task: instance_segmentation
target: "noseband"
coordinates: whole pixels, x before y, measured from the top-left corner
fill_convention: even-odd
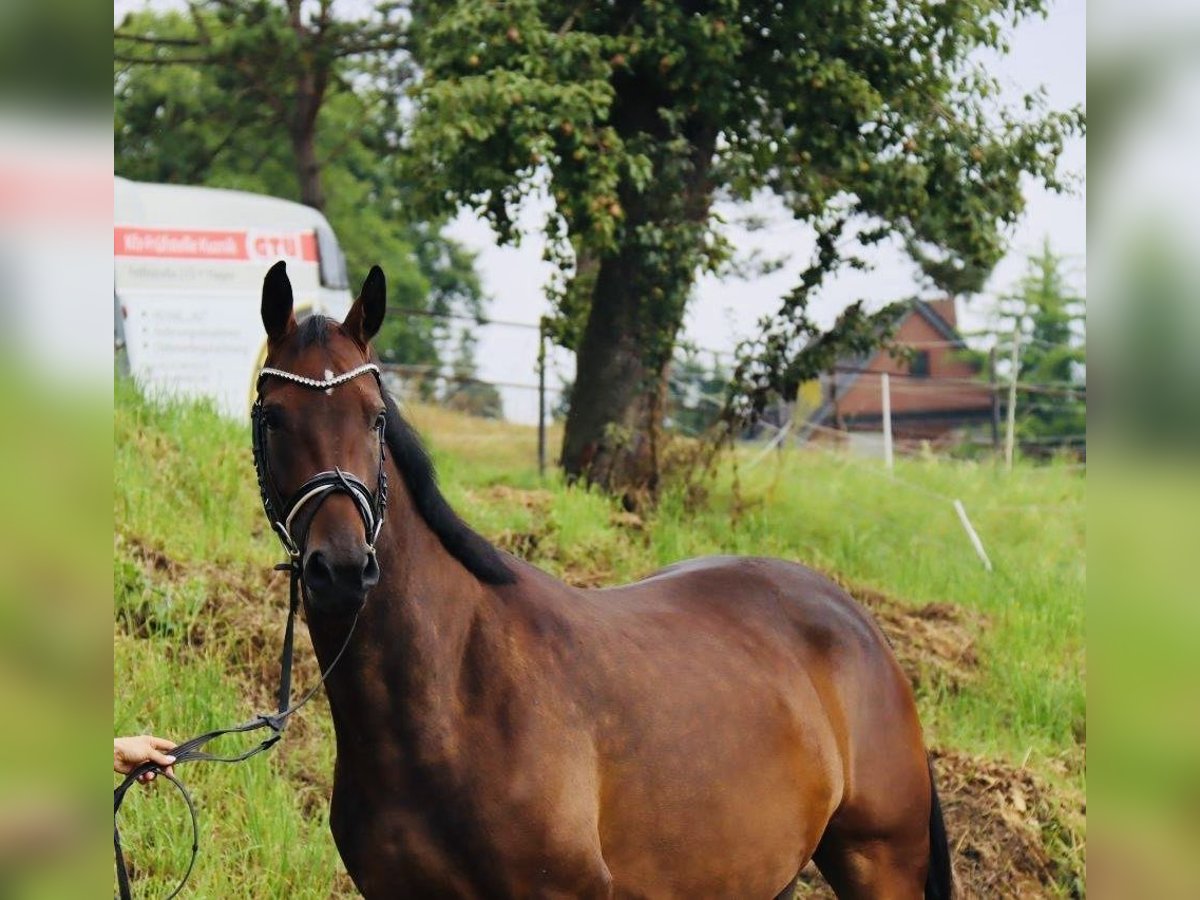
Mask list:
[[[295,619],[303,586],[302,559],[308,531],[307,524],[298,539],[293,530],[298,515],[308,506],[312,509],[308,524],[323,501],[337,492],[350,495],[364,524],[369,554],[375,556],[375,544],[385,518],[387,503],[387,480],[385,466],[385,422],[378,423],[379,461],[376,490],[372,492],[362,480],[337,468],[311,476],[286,503],[279,502],[266,451],[267,432],[260,393],[251,410],[253,455],[263,508],[288,555],[288,561],[275,567],[290,573],[289,611],[280,660],[280,682],[277,695],[277,711],[273,714],[261,714],[240,725],[207,732],[177,745],[171,752],[177,765],[199,761],[226,763],[240,763],[270,748],[281,739],[287,720],[311,699],[346,652],[358,621],[357,612],[341,647],[319,679],[297,703],[291,705],[291,681]],[[184,784],[158,764],[147,760],[129,772],[114,793],[114,848],[120,900],[131,900],[130,882],[116,818],[129,788],[145,773],[160,773],[182,793],[191,818],[192,834],[191,857],[182,879],[166,899],[176,897],[189,879],[198,854],[199,828],[195,806]],[[264,367],[257,378],[259,387],[264,377],[277,377],[311,389],[328,391],[370,371],[383,391],[378,365],[367,363],[347,372],[321,381],[282,370]],[[202,749],[213,740],[225,735],[249,733],[268,728],[270,735],[245,752],[230,756],[214,755]]]
[[[379,456],[376,492],[372,492],[361,479],[338,468],[321,472],[311,477],[284,503],[277,494],[266,451],[267,431],[261,396],[261,381],[267,377],[276,377],[313,390],[331,391],[335,387],[368,372],[372,373],[383,391],[378,365],[367,363],[347,372],[321,381],[279,369],[263,367],[258,377],[260,392],[251,410],[253,453],[261,500],[267,517],[291,560],[298,565],[307,539],[307,526],[298,539],[292,530],[297,518],[306,506],[312,505],[309,524],[323,501],[335,493],[347,493],[353,500],[364,525],[369,554],[374,555],[376,541],[385,517],[387,502],[387,479],[385,467],[385,438],[383,420],[378,424]]]

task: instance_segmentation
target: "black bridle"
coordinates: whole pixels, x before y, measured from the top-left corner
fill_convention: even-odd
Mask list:
[[[334,493],[345,493],[351,496],[362,519],[366,533],[369,553],[375,554],[375,543],[384,520],[387,502],[384,423],[382,417],[376,427],[379,443],[379,460],[376,492],[372,492],[362,480],[337,468],[314,475],[307,481],[284,503],[278,495],[271,473],[266,448],[268,430],[260,393],[251,411],[254,458],[261,500],[267,517],[289,556],[294,561],[303,557],[303,539],[297,540],[291,530],[301,512],[312,502],[309,522],[322,502]],[[341,375],[320,381],[277,369],[265,368],[260,371],[259,381],[268,376],[280,378],[314,390],[330,391],[336,386],[367,372],[373,373],[382,393],[383,388],[378,367],[371,362]]]
[[[277,369],[263,367],[258,376],[259,394],[251,410],[253,456],[262,505],[289,558],[274,569],[289,572],[289,609],[280,661],[280,680],[275,714],[260,714],[240,725],[207,732],[175,746],[170,752],[176,765],[198,761],[237,763],[262,753],[280,740],[289,718],[310,701],[347,650],[359,619],[356,613],[341,647],[320,678],[295,705],[290,705],[294,639],[294,624],[304,586],[302,566],[309,525],[321,504],[335,493],[346,493],[353,499],[364,525],[370,555],[374,556],[376,542],[386,516],[387,494],[385,423],[382,418],[376,425],[379,441],[379,464],[375,492],[360,479],[338,468],[313,475],[284,503],[279,496],[271,472],[267,450],[268,429],[262,407],[261,384],[264,377],[276,377],[316,390],[327,391],[370,371],[383,391],[378,366],[369,362],[348,372],[320,381]],[[116,818],[128,789],[144,774],[154,772],[169,780],[181,792],[190,813],[193,837],[190,860],[182,879],[165,900],[171,900],[181,892],[197,862],[199,830],[195,804],[182,782],[157,763],[147,761],[130,771],[114,791],[114,848],[120,899],[131,900],[129,879]],[[271,734],[250,749],[234,756],[211,755],[202,748],[223,735],[247,733],[268,728]],[[310,509],[298,539],[293,530],[301,512]]]

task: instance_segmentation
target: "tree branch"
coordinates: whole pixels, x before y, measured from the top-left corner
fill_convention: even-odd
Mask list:
[[[120,62],[135,65],[210,65],[216,63],[216,59],[209,57],[139,57],[114,53],[114,62]]]
[[[203,160],[195,163],[189,170],[185,183],[197,184],[202,182],[205,175],[212,166],[216,159],[230,144],[236,136],[243,132],[240,124],[227,133],[225,137],[214,147],[206,152]]]
[[[201,43],[206,46],[211,46],[212,43],[211,36],[204,21],[202,12],[195,2],[188,3],[190,17],[198,35]]]
[[[303,25],[301,18],[301,14],[302,0],[287,0],[288,14],[289,23],[293,29],[298,34],[303,34],[306,30]]]
[[[341,156],[354,140],[361,136],[360,131],[367,123],[371,114],[382,102],[381,98],[375,97],[369,102],[365,101],[351,90],[351,94],[360,103],[360,115],[355,127],[347,130],[341,141],[325,155],[322,164],[326,165]],[[349,88],[340,78],[337,79],[341,86]]]
[[[349,43],[337,49],[333,54],[333,58],[343,58],[356,55],[371,53],[396,52],[409,49],[407,42],[402,36],[392,36],[374,41],[362,41]]]
[[[182,38],[158,37],[123,33],[114,31],[114,38],[138,43],[168,46],[182,46],[191,47],[200,46],[200,42],[194,39]]]
[[[577,5],[570,13],[557,31],[556,36],[561,38],[573,28],[575,21],[578,16],[588,4],[584,2]]]
[[[248,61],[238,58],[230,60],[233,65],[277,116],[278,125],[286,128],[290,127],[290,123],[286,108],[278,93],[269,89],[262,81],[255,66],[251,64],[247,65]]]

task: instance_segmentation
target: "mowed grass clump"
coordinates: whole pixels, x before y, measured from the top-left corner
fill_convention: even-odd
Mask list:
[[[930,745],[1000,759],[1081,794],[1084,740],[1084,482],[1077,469],[1021,464],[1010,474],[990,464],[900,459],[892,476],[877,462],[808,449],[771,455],[751,467],[755,452],[745,451],[719,471],[699,504],[693,492],[669,489],[656,510],[633,516],[604,495],[537,478],[534,430],[420,408],[409,412],[432,449],[446,495],[464,517],[495,542],[574,584],[603,585],[629,581],[682,558],[718,553],[775,556],[808,564],[835,577],[863,597],[884,595],[892,628],[906,620],[896,611],[911,607],[924,628],[937,629],[942,607],[953,608],[954,639],[969,643],[948,678],[920,678],[918,700]],[[276,663],[286,589],[265,574],[281,555],[259,505],[246,425],[224,420],[206,405],[152,402],[124,383],[118,387],[115,415],[116,728],[119,733],[152,730],[178,739],[247,719],[260,708]],[[326,705],[314,702],[291,727],[280,747],[246,764],[182,766],[180,774],[194,789],[204,830],[194,896],[328,897],[348,890],[326,825],[334,748]],[[183,870],[189,839],[185,809],[163,785],[150,797],[134,796],[122,815],[134,864],[152,895]],[[950,503],[961,498],[996,568],[989,574],[977,559]],[[297,638],[305,678],[314,671],[306,636]]]

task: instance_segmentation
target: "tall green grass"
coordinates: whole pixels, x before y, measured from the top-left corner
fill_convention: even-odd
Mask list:
[[[178,766],[177,773],[195,798],[200,828],[200,855],[189,883],[189,897],[329,897],[338,861],[326,828],[326,811],[323,805],[307,814],[281,760],[264,754],[237,765],[201,763]],[[217,653],[192,655],[184,662],[160,641],[133,639],[118,633],[114,649],[116,679],[114,727],[118,733],[152,732],[181,738],[246,720],[251,714]],[[184,801],[166,781],[159,778],[145,793],[136,786],[126,798],[120,821],[126,852],[138,879],[137,896],[164,896],[185,873],[193,834]],[[263,735],[209,745],[212,752],[231,753],[254,745]]]
[[[1011,474],[988,464],[899,459],[893,476],[877,462],[816,451],[778,453],[752,467],[749,453],[719,474],[705,503],[689,505],[682,491],[668,492],[655,512],[637,521],[602,494],[537,480],[529,429],[499,424],[479,433],[476,421],[419,409],[447,495],[463,515],[487,535],[527,552],[534,563],[578,581],[617,584],[686,557],[717,553],[767,555],[797,560],[910,603],[949,602],[980,612],[979,674],[953,690],[933,684],[918,700],[930,743],[1026,763],[1046,776],[1082,786],[1084,723],[1084,482],[1070,467],[1020,465]],[[280,553],[259,508],[246,426],[222,419],[208,406],[151,402],[122,382],[115,404],[115,728],[118,734],[149,730],[179,739],[248,718],[255,710],[243,643],[229,633],[230,603],[260,604],[259,616],[282,615],[284,598],[262,592],[221,593],[214,577],[259,584]],[[314,703],[277,750],[241,765],[180,767],[199,804],[203,835],[192,897],[327,897],[345,888],[326,822],[333,744],[326,707]],[[185,868],[190,835],[183,805],[161,783],[147,796],[131,796],[122,820],[142,893],[159,894]],[[961,527],[948,498],[962,499],[996,568],[986,573]],[[188,639],[198,628],[210,637],[197,647]],[[160,554],[171,563],[153,566],[147,555]]]

